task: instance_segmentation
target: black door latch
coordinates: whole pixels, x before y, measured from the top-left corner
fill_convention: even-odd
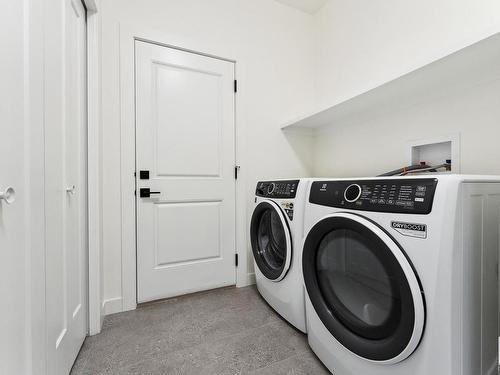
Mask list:
[[[150,188],[140,188],[140,198],[150,198],[151,195],[154,195],[161,194],[161,192],[156,192],[150,191]]]

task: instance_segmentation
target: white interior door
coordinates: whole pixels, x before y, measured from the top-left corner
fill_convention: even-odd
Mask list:
[[[80,0],[47,0],[45,64],[45,104],[46,108],[45,127],[45,173],[46,177],[45,194],[46,224],[46,266],[47,374],[68,374],[83,342],[87,331],[87,296],[86,181],[86,46],[85,10]]]
[[[0,112],[2,116],[0,123],[0,295],[1,299],[0,320],[0,374],[25,374],[29,371],[27,351],[29,347],[27,339],[28,325],[26,302],[27,281],[29,278],[26,267],[26,249],[29,243],[28,229],[29,225],[27,198],[29,190],[25,181],[27,144],[24,123],[24,59],[23,28],[28,18],[24,13],[24,4],[20,1],[3,2],[0,18],[0,45],[2,56],[0,60]],[[13,187],[17,196],[6,194],[8,187]]]
[[[234,63],[144,42],[136,41],[136,155],[137,177],[137,249],[138,303],[203,290],[235,284],[235,190],[234,171],[235,161],[234,118]],[[150,173],[146,179],[145,172]]]

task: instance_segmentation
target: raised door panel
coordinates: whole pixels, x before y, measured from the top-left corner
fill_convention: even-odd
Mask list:
[[[222,130],[221,127],[222,101],[221,93],[222,87],[220,74],[195,69],[189,66],[173,66],[152,61],[151,65],[154,91],[152,105],[152,110],[155,114],[154,125],[156,134],[155,153],[156,175],[164,177],[170,176],[215,177],[220,176],[221,157],[220,148]]]
[[[221,256],[221,245],[220,208],[221,202],[188,202],[184,203],[168,203],[155,205],[156,211],[155,224],[156,252],[155,265],[156,269],[167,267],[177,266],[191,262],[215,260]]]

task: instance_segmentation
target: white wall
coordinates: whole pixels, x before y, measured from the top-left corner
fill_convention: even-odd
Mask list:
[[[499,82],[484,84],[462,93],[420,102],[418,106],[366,120],[338,125],[328,133],[313,138],[294,133],[283,135],[279,128],[281,123],[307,112],[314,107],[322,107],[358,94],[460,49],[500,30],[500,3],[496,0],[424,0],[420,1],[400,0],[351,1],[331,0],[313,17],[270,0],[104,0],[102,9],[103,205],[104,294],[107,313],[121,310],[122,284],[119,180],[120,176],[119,26],[175,36],[201,46],[200,52],[217,51],[220,56],[237,60],[237,73],[240,90],[237,97],[240,136],[244,141],[241,150],[244,157],[240,162],[247,193],[247,221],[251,213],[253,189],[256,181],[263,178],[315,175],[346,176],[373,175],[399,166],[408,162],[407,140],[458,133],[462,135],[462,173],[500,173],[498,163],[500,152],[494,141],[500,137],[498,94]],[[247,252],[250,266],[252,256]]]
[[[500,79],[473,87],[464,92],[458,91],[451,95],[422,101],[418,105],[375,117],[369,120],[351,122],[334,126],[317,136],[315,146],[315,175],[346,177],[373,176],[407,165],[410,161],[410,147],[407,141],[452,135],[459,132],[461,136],[461,173],[472,174],[500,174],[500,148],[497,143],[500,138]]]
[[[316,93],[318,107],[326,106],[356,95],[384,83],[500,31],[500,2],[493,0],[474,1],[470,0],[377,0],[373,1],[355,0],[346,1],[332,0],[315,16],[316,38]],[[338,124],[330,129],[328,135],[322,134],[315,141],[314,174],[328,176],[355,176],[372,175],[393,169],[408,163],[409,155],[407,140],[427,138],[461,132],[461,153],[462,173],[491,173],[500,174],[500,150],[496,141],[500,136],[500,121],[499,82],[491,82],[445,97],[422,100],[418,106],[366,120]]]
[[[306,139],[292,135],[285,139],[279,127],[281,123],[312,108],[314,95],[314,68],[313,17],[270,0],[139,0],[104,0],[102,4],[102,50],[103,192],[104,297],[108,313],[121,310],[122,285],[121,270],[120,185],[120,118],[119,95],[119,27],[131,27],[135,30],[152,31],[193,41],[196,45],[207,46],[199,52],[217,51],[220,56],[236,60],[237,77],[239,82],[239,92],[237,96],[238,128],[243,143],[242,147],[241,174],[246,182],[248,212],[238,214],[250,215],[255,182],[262,178],[288,177],[308,174],[311,162]]]

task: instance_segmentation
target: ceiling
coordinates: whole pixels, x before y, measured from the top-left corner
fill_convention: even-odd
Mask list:
[[[310,14],[314,14],[329,0],[275,0],[281,3],[300,10]]]

